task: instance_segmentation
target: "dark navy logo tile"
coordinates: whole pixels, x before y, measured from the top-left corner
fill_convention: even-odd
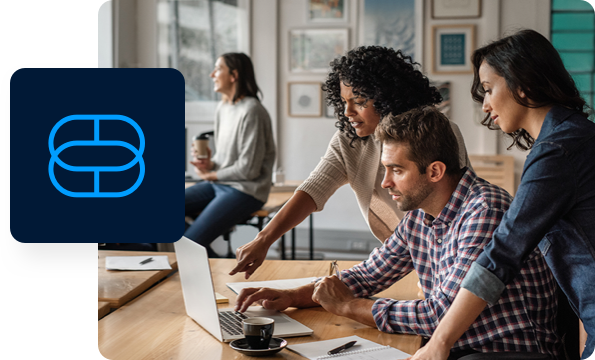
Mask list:
[[[98,243],[173,242],[181,237],[184,230],[182,226],[184,195],[181,179],[184,157],[184,78],[176,69],[21,69],[13,74],[11,81],[11,174],[11,231],[15,239],[21,242],[59,242]]]

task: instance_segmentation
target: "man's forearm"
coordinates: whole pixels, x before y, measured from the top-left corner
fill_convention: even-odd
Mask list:
[[[305,308],[318,306],[320,305],[312,300],[312,296],[314,289],[314,283],[306,285],[293,289],[285,290],[292,300],[290,306],[300,308]]]
[[[343,316],[359,322],[368,326],[376,328],[377,327],[372,313],[372,309],[374,302],[374,300],[363,298],[356,298],[344,304],[340,307],[337,315]]]

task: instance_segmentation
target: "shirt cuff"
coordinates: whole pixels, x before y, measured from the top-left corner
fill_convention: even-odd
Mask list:
[[[476,262],[473,262],[461,284],[461,287],[466,289],[475,295],[488,302],[489,305],[494,305],[499,299],[505,288],[505,284],[495,275],[485,268],[480,265]]]

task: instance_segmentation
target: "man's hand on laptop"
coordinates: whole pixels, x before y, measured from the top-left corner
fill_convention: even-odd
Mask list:
[[[282,311],[291,306],[292,300],[290,296],[286,291],[267,288],[245,288],[240,291],[236,301],[235,311],[244,312],[255,302],[259,305],[262,305],[265,309]]]
[[[236,300],[236,305],[235,310],[241,312],[245,312],[252,303],[256,303],[263,306],[265,309],[282,311],[290,307],[305,308],[309,307],[320,306],[312,298],[315,284],[311,283],[297,288],[284,290],[265,288],[246,288],[241,290]]]

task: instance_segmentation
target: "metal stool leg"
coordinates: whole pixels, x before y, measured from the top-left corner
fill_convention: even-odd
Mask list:
[[[310,214],[309,241],[309,258],[310,260],[314,260],[314,247],[313,228],[313,214]]]
[[[235,255],[232,250],[231,242],[230,237],[231,231],[227,231],[227,232],[223,234],[223,238],[226,242],[227,240],[227,251],[226,258],[235,258]]]
[[[292,241],[291,258],[293,260],[295,260],[296,246],[296,231],[294,227],[291,231],[292,233]]]
[[[280,247],[280,256],[281,260],[286,260],[286,256],[285,251],[286,251],[285,244],[285,234],[283,234],[281,238]]]

